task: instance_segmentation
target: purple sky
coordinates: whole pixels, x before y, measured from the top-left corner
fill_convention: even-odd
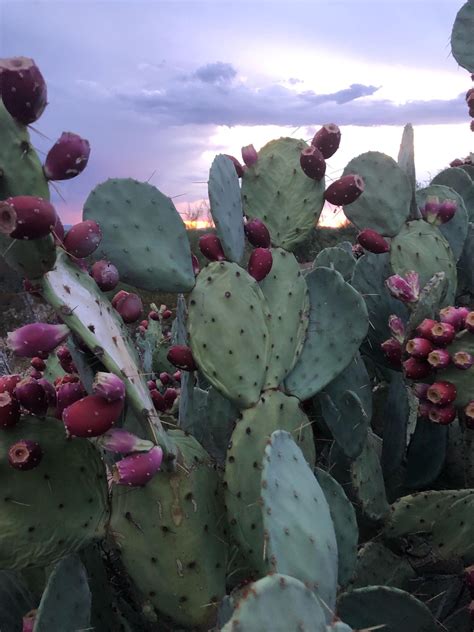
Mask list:
[[[88,168],[80,177],[59,185],[68,207],[55,198],[66,222],[77,219],[90,189],[109,177],[133,177],[149,181],[182,206],[206,197],[208,170],[215,153],[233,153],[240,158],[240,147],[253,142],[257,149],[272,138],[287,135],[309,139],[323,122],[339,123],[343,136],[342,147],[329,163],[328,174],[336,177],[351,157],[368,150],[384,151],[396,158],[403,123],[412,122],[416,128],[418,180],[426,180],[455,157],[463,157],[473,149],[463,94],[472,85],[468,74],[458,67],[450,53],[449,40],[452,23],[464,0],[377,0],[362,2],[354,0],[199,1],[95,2],[85,0],[43,1],[0,1],[0,56],[24,55],[34,58],[48,83],[49,105],[35,127],[52,140],[48,142],[32,131],[33,144],[44,153],[63,130],[79,133],[90,141],[92,150]]]

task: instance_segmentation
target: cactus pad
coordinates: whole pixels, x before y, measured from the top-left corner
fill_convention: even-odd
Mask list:
[[[469,73],[474,73],[474,48],[472,42],[472,34],[474,31],[474,1],[468,0],[461,8],[458,12],[452,29],[451,40],[451,47],[452,53],[459,65],[466,69]]]
[[[384,585],[402,589],[406,588],[409,580],[416,576],[416,575],[411,565],[406,559],[395,554],[380,542],[369,541],[360,549],[357,555],[357,561],[354,580],[351,584],[351,589],[364,587],[374,585]]]
[[[343,277],[346,282],[351,280],[356,261],[353,255],[348,251],[338,246],[325,248],[318,253],[313,263],[313,268],[322,267],[332,268],[338,271]]]
[[[361,453],[351,464],[350,469],[352,485],[360,505],[361,511],[370,519],[376,521],[381,520],[385,517],[389,510],[389,506],[387,502],[383,478],[379,459],[369,434],[364,448]]]
[[[0,233],[0,256],[4,258],[7,264],[14,270],[23,276],[31,280],[39,279],[42,275],[52,270],[55,264],[57,252],[52,236],[48,236],[37,240],[20,240],[12,239],[6,235]]]

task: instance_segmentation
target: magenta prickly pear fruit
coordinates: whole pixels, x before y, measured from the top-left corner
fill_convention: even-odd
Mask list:
[[[464,164],[462,160],[458,159],[454,159],[453,161],[449,163],[449,166],[452,167],[459,167],[463,165]]]
[[[0,60],[0,92],[3,103],[6,109],[13,118],[24,125],[28,125],[39,119],[47,104],[47,88],[46,83],[39,69],[31,58],[21,57],[15,57]]]
[[[386,279],[385,284],[392,296],[404,302],[418,302],[420,291],[419,276],[416,272],[410,271],[405,274],[405,278],[398,275],[393,275]]]
[[[0,204],[0,233],[9,235],[15,230],[17,223],[17,218],[16,213],[12,205],[5,201],[1,201]]]
[[[65,374],[67,375],[57,376],[54,381],[54,385],[56,388],[60,388],[63,384],[70,383],[76,383],[80,381],[78,375]]]
[[[435,408],[435,406],[428,401],[426,400],[420,400],[419,403],[418,409],[417,416],[425,419],[429,419],[429,415],[431,410]]]
[[[46,363],[45,362],[42,358],[38,357],[34,357],[30,362],[31,366],[38,371],[44,371],[46,367]]]
[[[427,392],[430,385],[429,384],[421,383],[416,383],[413,387],[413,392],[414,394],[418,399],[425,400],[427,399]]]
[[[317,147],[312,145],[302,150],[300,157],[300,165],[302,170],[306,176],[314,180],[319,181],[324,178],[326,170],[326,163],[322,153]]]
[[[394,338],[390,338],[381,344],[381,348],[385,356],[393,366],[397,367],[401,367],[402,351],[402,346],[399,340]]]
[[[87,394],[81,382],[76,381],[74,382],[69,382],[63,383],[57,387],[56,394],[57,398],[56,411],[56,417],[61,420],[62,418],[63,411],[77,401],[83,398]]]
[[[241,152],[243,161],[247,167],[251,167],[257,162],[258,158],[258,154],[253,145],[251,144],[241,148]]]
[[[57,399],[56,390],[52,384],[46,379],[42,377],[42,378],[38,379],[38,383],[43,389],[45,393],[47,401],[48,407],[57,407]]]
[[[159,374],[159,378],[163,386],[167,386],[171,381],[172,378],[171,377],[167,372],[163,372]]]
[[[94,394],[104,398],[108,402],[112,402],[120,400],[124,400],[126,392],[125,389],[125,385],[122,379],[121,379],[113,373],[99,372],[96,375],[92,385],[92,390]]]
[[[468,405],[464,408],[463,412],[466,425],[469,429],[474,429],[474,400],[473,400],[468,403]]]
[[[243,166],[241,164],[238,160],[238,159],[231,155],[225,154],[224,154],[226,157],[230,159],[233,163],[238,177],[240,178],[243,176],[244,172]]]
[[[8,332],[7,339],[7,343],[10,349],[18,356],[31,358],[40,355],[40,352],[49,353],[67,339],[70,333],[69,328],[65,325],[59,324],[34,323],[24,326],[12,332]]]
[[[163,396],[167,409],[171,409],[175,401],[178,396],[178,392],[176,389],[172,388],[167,388],[164,393]]]
[[[88,395],[72,404],[63,411],[62,416],[63,421],[69,436],[84,437],[94,437],[102,435],[116,423],[122,412],[124,404],[124,400],[117,400],[113,402],[108,402],[103,398],[97,395]]]
[[[422,359],[410,358],[403,362],[403,368],[407,379],[414,379],[412,380],[422,379],[426,377],[431,373],[432,369],[428,362]]]
[[[359,244],[366,250],[373,253],[378,254],[389,252],[390,248],[389,244],[382,235],[375,231],[370,229],[365,229],[358,234],[357,239]]]
[[[163,454],[162,449],[158,446],[154,446],[150,451],[146,452],[133,454],[122,459],[115,463],[113,467],[113,479],[116,484],[134,486],[143,486],[152,479],[155,474],[159,471],[163,458]]]
[[[438,322],[432,319],[424,319],[416,329],[416,333],[421,337],[428,338],[426,339],[432,340],[431,334],[431,330]]]
[[[111,301],[112,307],[116,308],[119,302],[124,298],[130,294],[124,290],[121,290],[115,294]]]
[[[50,234],[57,222],[57,214],[55,209],[48,201],[36,196],[24,196],[10,197],[0,204],[0,222],[1,232],[6,232],[8,224],[9,226],[14,219],[14,227],[12,231],[8,233],[12,239],[29,240],[40,239]]]
[[[82,259],[91,255],[98,247],[102,238],[102,233],[99,225],[94,220],[86,220],[75,225],[68,231],[64,239],[64,248],[69,254],[77,258]]]
[[[465,321],[465,326],[468,331],[472,333],[474,333],[474,311],[470,311],[466,316]]]
[[[57,349],[56,354],[60,364],[61,368],[67,373],[77,373],[76,368],[72,359],[72,356],[67,346],[62,346]]]
[[[21,376],[17,374],[9,375],[0,376],[0,393],[7,392],[13,394],[17,384],[22,380]]]
[[[118,453],[127,454],[134,452],[148,451],[153,448],[154,444],[148,440],[144,440],[125,430],[120,428],[112,428],[99,438],[99,442],[100,446],[107,451]]]
[[[464,328],[465,323],[465,319],[469,312],[467,308],[462,307],[458,308],[452,306],[448,306],[440,310],[440,318],[441,322],[447,323],[451,325],[458,331]]]
[[[433,368],[440,369],[446,368],[451,362],[451,357],[449,353],[444,349],[435,349],[429,353],[427,359],[429,363]]]
[[[436,223],[440,207],[439,197],[435,196],[428,196],[423,207],[420,208],[421,215],[425,221],[431,224],[435,224]]]
[[[395,315],[390,315],[388,323],[389,327],[393,335],[398,341],[402,343],[405,337],[405,326],[401,318]]]
[[[148,383],[147,384],[149,391],[156,390],[157,390],[157,385],[155,381],[154,380],[150,380],[146,382]]]
[[[196,276],[199,274],[200,270],[200,266],[199,261],[195,255],[193,253],[191,256],[192,260],[192,264],[193,270],[194,275]]]
[[[34,627],[36,619],[37,611],[36,609],[27,613],[23,618],[23,625],[22,632],[34,632]]]
[[[335,124],[332,123],[326,124],[315,134],[311,143],[314,146],[319,149],[325,159],[328,159],[335,154],[339,147],[341,139],[341,133],[339,127]]]
[[[427,358],[433,349],[433,344],[428,340],[424,338],[413,338],[407,342],[406,347],[406,351],[412,356],[416,358]]]
[[[265,224],[259,219],[254,219],[247,222],[244,226],[244,231],[247,238],[250,244],[255,247],[269,248],[271,244],[271,240],[269,231]]]
[[[167,309],[162,312],[162,318],[163,320],[167,320],[172,317],[172,311],[168,309]]]
[[[205,257],[211,261],[223,261],[226,259],[225,254],[223,250],[222,245],[219,239],[214,233],[208,233],[200,237],[198,244],[201,252]]]
[[[143,304],[141,298],[137,294],[129,293],[127,295],[119,299],[115,304],[115,308],[122,318],[125,323],[133,323],[140,319],[143,313]]]
[[[117,268],[111,263],[105,260],[101,260],[94,263],[91,270],[91,275],[94,280],[102,291],[109,291],[115,288],[119,281],[119,273]]]
[[[20,470],[29,470],[38,466],[42,458],[42,451],[39,443],[29,440],[21,440],[11,445],[8,451],[8,460],[10,465],[14,468]]]
[[[153,403],[155,407],[158,412],[164,412],[166,411],[168,407],[163,395],[157,390],[151,390],[150,393]]]
[[[31,377],[27,377],[18,383],[15,388],[14,394],[23,409],[34,415],[43,416],[46,414],[48,407],[48,400],[44,389],[36,380]]]
[[[29,377],[33,378],[36,380],[38,380],[43,377],[43,373],[33,368],[32,367],[28,373]]]
[[[444,406],[432,406],[429,411],[429,419],[433,422],[437,423],[441,425],[447,425],[451,423],[455,420],[456,416],[456,409],[450,405]]]
[[[441,346],[445,346],[451,343],[455,336],[456,332],[453,326],[448,323],[436,323],[431,329],[431,334],[430,339],[437,345]]]
[[[443,224],[449,222],[454,216],[457,210],[457,205],[456,201],[452,200],[446,200],[441,203],[438,211],[436,224]]]
[[[263,280],[269,273],[272,267],[273,259],[271,250],[264,248],[257,248],[251,252],[248,264],[248,271],[250,275],[258,281]]]
[[[453,383],[445,381],[439,381],[434,383],[428,388],[427,395],[427,399],[434,404],[440,406],[444,406],[450,404],[455,401],[457,394],[456,386]]]
[[[142,320],[140,323],[140,327],[143,327],[146,331],[148,328],[148,320]]]
[[[89,142],[78,135],[70,132],[63,132],[61,136],[49,151],[46,158],[43,168],[45,176],[48,180],[58,181],[70,179],[80,174],[86,168],[90,153],[90,146]]]
[[[4,392],[0,392],[0,428],[10,428],[17,424],[20,419],[20,405],[15,396],[6,390]]]
[[[174,380],[175,381],[179,383],[181,382],[181,371],[176,371],[172,376]]]
[[[150,311],[147,318],[155,321],[159,321],[160,317],[158,312],[153,310],[154,311]]]
[[[363,192],[365,188],[364,180],[359,175],[353,174],[349,174],[344,176],[331,184],[325,192],[324,197],[330,203],[337,206],[348,205],[354,202]]]
[[[453,354],[452,361],[455,367],[459,369],[464,370],[470,369],[474,362],[474,357],[469,353],[464,351],[460,351]]]
[[[179,369],[187,371],[193,371],[197,369],[197,366],[193,357],[190,347],[183,345],[175,345],[170,348],[168,352],[167,357],[168,361]]]

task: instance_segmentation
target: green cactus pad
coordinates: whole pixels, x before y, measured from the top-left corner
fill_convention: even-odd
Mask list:
[[[437,196],[441,203],[447,199],[454,200],[457,205],[457,209],[453,218],[448,222],[439,226],[438,228],[450,245],[456,262],[461,255],[466,238],[468,229],[468,216],[463,199],[457,191],[447,186],[433,184],[428,187],[417,190],[416,195],[417,204],[420,208],[424,206],[429,196]]]
[[[328,503],[322,489],[314,475],[303,454],[289,433],[277,429],[272,435],[266,446],[262,463],[261,486],[261,511],[264,529],[264,557],[271,571],[291,576],[302,581],[319,596],[330,610],[334,610],[337,588],[338,552],[335,532]]]
[[[437,185],[446,186],[456,191],[462,198],[466,195],[470,193],[472,185],[472,181],[468,173],[464,170],[458,167],[449,167],[438,173],[431,181],[430,186]]]
[[[304,400],[314,395],[328,384],[347,367],[355,355],[368,330],[368,317],[366,305],[362,296],[347,283],[337,271],[326,268],[316,268],[304,277],[309,288],[310,305],[309,325],[302,352],[295,366],[284,382],[288,393]]]
[[[464,164],[459,167],[459,168],[463,169],[470,177],[473,182],[474,182],[474,165],[470,164]]]
[[[300,408],[298,399],[286,396],[280,391],[272,390],[263,394],[255,407],[244,410],[232,434],[227,455],[225,474],[225,499],[230,526],[231,534],[245,556],[250,559],[253,566],[260,574],[265,574],[267,569],[263,559],[263,548],[264,544],[262,520],[258,503],[260,495],[260,470],[266,444],[273,432],[280,429],[290,432],[303,451],[308,462],[312,467],[315,459],[315,453],[312,432],[309,420]]]
[[[472,367],[466,370],[460,370],[453,366],[450,366],[443,370],[437,371],[437,379],[451,382],[456,385],[457,395],[455,402],[456,406],[465,407],[469,402],[474,400],[474,368]],[[465,351],[474,356],[474,334],[470,333],[466,330],[457,335],[452,344],[447,347],[447,351],[452,355],[457,352],[461,351]]]
[[[357,395],[353,391],[349,390],[343,392],[338,395],[337,402],[325,391],[320,392],[318,398],[321,408],[322,415],[334,438],[346,455],[350,458],[356,458],[363,450],[366,440],[367,431],[370,421],[363,408],[362,403]]]
[[[224,262],[213,262],[202,270],[189,300],[188,330],[192,352],[198,366],[212,385],[231,401],[241,408],[249,407],[257,402],[264,384],[266,368],[269,364],[270,348],[270,338],[268,326],[270,316],[261,290],[257,282],[244,270],[234,263]]]
[[[461,294],[465,292],[474,295],[474,223],[470,223],[468,229],[468,233],[460,260],[458,262],[458,294]]]
[[[0,452],[0,477],[2,481],[2,509],[0,513],[0,569],[21,569],[30,566],[44,566],[55,562],[68,553],[77,550],[89,542],[104,535],[108,515],[107,485],[105,468],[98,453],[91,443],[82,439],[67,439],[63,424],[57,420],[48,418],[40,420],[30,417],[24,417],[19,424],[1,435]],[[29,471],[17,471],[8,464],[7,453],[11,444],[24,439],[38,442],[42,448],[43,456],[39,466]]]
[[[443,559],[451,559],[461,558],[466,565],[474,564],[474,525],[473,521],[474,509],[474,496],[471,494],[454,502],[442,515],[437,518],[433,527],[433,544],[438,555]]]
[[[3,257],[8,265],[14,270],[23,276],[31,280],[39,279],[44,274],[50,271],[54,267],[56,259],[57,253],[53,237],[49,235],[46,237],[36,240],[20,240],[12,239],[6,235],[0,233],[0,257]]]
[[[441,473],[445,463],[447,444],[447,427],[442,425],[436,424],[428,420],[422,418],[418,418],[415,430],[412,436],[407,450],[406,467],[406,473],[404,483],[405,487],[409,489],[423,489],[433,484]],[[429,450],[425,449],[427,445],[431,446]]]
[[[300,152],[308,146],[304,141],[291,138],[281,138],[267,143],[258,153],[258,161],[245,171],[242,180],[242,195],[245,213],[248,217],[261,219],[269,229],[273,245],[290,250],[304,240],[317,223],[324,204],[324,178],[318,182],[307,177],[300,168]]]
[[[178,295],[176,310],[176,317],[173,322],[171,333],[172,333],[172,345],[187,345],[188,342],[187,337],[187,313],[188,313],[186,301],[183,294]],[[153,321],[158,324],[159,321]]]
[[[337,621],[327,626],[326,631],[327,632],[354,632],[350,626],[341,621]]]
[[[158,472],[145,487],[132,489],[118,486],[113,487],[111,531],[121,551],[121,559],[127,572],[140,592],[155,608],[173,619],[176,624],[193,627],[205,625],[213,619],[218,602],[225,593],[225,577],[227,553],[226,537],[222,532],[222,518],[224,511],[219,490],[219,477],[208,456],[193,437],[184,435],[181,431],[169,431],[181,452],[180,465],[174,473]]]
[[[238,410],[229,400],[224,397],[215,389],[211,387],[208,392],[206,400],[206,420],[201,429],[201,436],[197,437],[200,442],[210,455],[222,466],[225,462],[227,449],[234,426],[239,414]]]
[[[279,386],[294,366],[302,350],[308,324],[309,301],[307,285],[294,255],[282,249],[272,249],[273,262],[271,271],[259,284],[266,301],[271,318],[267,321],[271,339],[271,353],[265,380],[265,388],[275,388]]]
[[[397,160],[399,167],[404,171],[408,178],[410,183],[412,193],[410,209],[411,211],[411,217],[414,219],[419,217],[415,200],[416,180],[415,155],[414,146],[414,132],[412,124],[408,123],[404,128],[403,132]]]
[[[35,632],[76,632],[77,630],[90,628],[91,596],[85,569],[78,555],[70,555],[59,562],[51,574],[39,606],[34,628]]]
[[[338,555],[338,582],[340,586],[346,585],[350,580],[354,574],[357,557],[357,548],[359,533],[355,511],[353,506],[348,499],[342,486],[327,472],[319,468],[315,468],[315,474],[327,500],[336,535]]]
[[[22,617],[36,606],[34,597],[30,592],[27,585],[19,573],[8,571],[0,571],[0,630],[7,632],[22,632]]]
[[[379,459],[372,440],[368,437],[364,448],[358,457],[351,463],[350,470],[352,485],[360,505],[361,512],[372,520],[378,521],[384,519],[389,510],[389,506],[386,497],[383,477]]]
[[[293,577],[277,574],[271,574],[250,585],[238,603],[231,618],[222,629],[223,632],[326,632],[325,613],[314,594],[301,582]]]
[[[169,292],[186,292],[191,290],[195,281],[192,265],[190,247],[184,223],[171,200],[152,185],[129,179],[110,179],[96,187],[89,195],[85,203],[83,214],[84,220],[94,220],[100,225],[103,237],[95,256],[107,259],[113,262],[120,272],[121,281],[145,290]]]
[[[412,191],[409,179],[405,173],[392,158],[379,152],[370,151],[352,159],[344,169],[343,175],[356,174],[362,177],[365,183],[365,188],[361,196],[354,202],[344,207],[344,212],[348,219],[360,229],[370,228],[386,236],[392,237],[397,234],[409,215],[412,196]]]
[[[356,260],[352,254],[338,246],[326,248],[320,251],[313,262],[313,268],[321,267],[332,268],[338,271],[343,277],[345,281],[350,281],[352,277],[353,272],[356,262]]]
[[[452,251],[447,241],[437,227],[433,226],[422,220],[414,220],[405,224],[398,234],[391,242],[390,261],[393,273],[403,276],[409,271],[414,271],[419,274],[420,286],[426,285],[435,272],[444,272],[449,282],[449,290],[446,299],[448,305],[453,304],[457,282],[456,265]]]
[[[42,197],[48,201],[50,197],[48,183],[43,173],[41,163],[31,143],[28,128],[15,121],[9,114],[0,99],[0,175],[0,200],[21,195],[32,195]]]
[[[400,372],[391,371],[390,376],[390,381],[384,398],[383,407],[381,411],[381,418],[383,421],[383,435],[384,439],[382,449],[381,465],[385,479],[399,472],[405,456],[407,437],[407,426],[409,421],[410,405],[408,388],[403,376]]]
[[[239,181],[234,164],[227,156],[221,154],[216,157],[211,166],[209,175],[208,190],[212,217],[226,257],[232,261],[239,263],[243,257],[245,245],[243,219],[243,211]]]
[[[358,552],[354,579],[351,583],[351,589],[360,588],[373,585],[383,585],[403,589],[407,589],[408,582],[417,575],[411,565],[406,559],[395,554],[380,542],[376,542],[372,541],[365,544]]]
[[[370,586],[342,594],[338,600],[338,615],[355,629],[359,629],[380,626],[384,632],[438,632],[439,628],[435,619],[426,605],[405,591],[395,588],[383,586]]]
[[[457,13],[453,26],[451,36],[451,47],[452,53],[459,65],[466,69],[469,73],[474,73],[474,49],[472,41],[472,34],[474,31],[474,4],[473,0],[468,0]]]

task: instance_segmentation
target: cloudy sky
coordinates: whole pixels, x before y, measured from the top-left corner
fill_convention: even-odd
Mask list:
[[[219,153],[231,153],[240,158],[240,148],[252,142],[257,149],[273,138],[288,136],[310,139],[321,124],[335,121],[342,129],[341,149],[328,163],[328,177],[337,177],[350,158],[369,150],[383,151],[396,158],[403,124],[410,121],[415,125],[417,176],[424,182],[456,157],[463,157],[473,150],[464,96],[472,81],[451,56],[449,42],[452,23],[464,0],[215,0],[211,1],[159,0],[119,2],[114,0],[12,1],[0,0],[0,57],[23,55],[34,58],[48,83],[49,106],[34,127],[51,140],[31,131],[33,143],[43,153],[63,131],[73,131],[90,140],[92,150],[88,168],[81,176],[59,186],[64,202],[54,195],[65,222],[77,221],[90,189],[110,177],[131,177],[149,181],[170,197],[181,210],[207,196],[207,176],[213,157]]]

